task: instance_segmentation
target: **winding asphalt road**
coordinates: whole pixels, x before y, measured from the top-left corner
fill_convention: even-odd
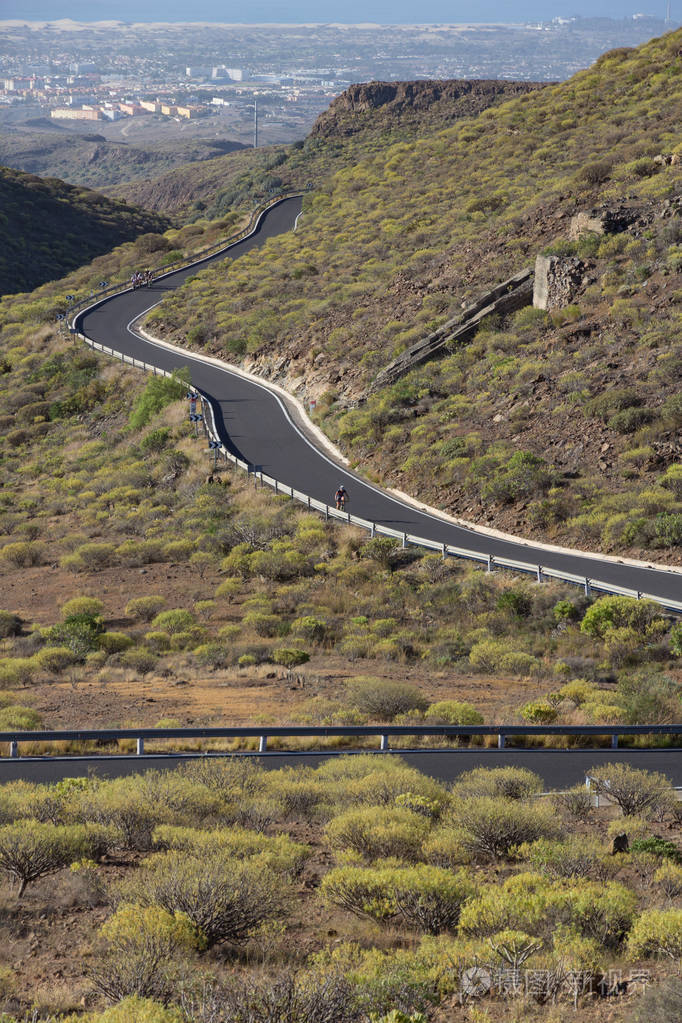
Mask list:
[[[200,270],[227,257],[234,259],[258,247],[265,246],[269,239],[292,229],[301,210],[301,197],[284,199],[264,213],[254,233],[201,263],[158,279],[151,287],[116,295],[80,313],[73,326],[92,340],[166,370],[189,366],[193,385],[212,402],[221,439],[228,450],[274,478],[330,505],[339,482],[345,484],[351,497],[350,509],[354,514],[405,533],[499,557],[525,561],[656,596],[662,601],[682,601],[682,574],[659,568],[638,567],[569,551],[547,550],[531,543],[502,539],[462,527],[417,509],[380,490],[339,465],[315,447],[294,422],[281,399],[264,386],[204,362],[190,353],[180,355],[137,335],[132,325],[169,292],[183,285]]]

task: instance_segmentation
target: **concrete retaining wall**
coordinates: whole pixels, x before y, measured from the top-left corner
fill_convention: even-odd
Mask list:
[[[454,343],[469,341],[485,319],[495,314],[504,315],[531,304],[533,300],[533,269],[525,269],[487,292],[455,317],[402,353],[378,373],[370,388],[370,393],[391,384],[418,365],[423,363],[440,354],[448,346]]]

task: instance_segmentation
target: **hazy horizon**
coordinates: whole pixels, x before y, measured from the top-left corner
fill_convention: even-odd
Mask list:
[[[177,0],[150,0],[142,6],[138,0],[0,0],[0,20],[51,21],[69,19],[80,22],[115,21],[146,23],[206,22],[227,24],[296,23],[385,24],[474,24],[549,21],[556,17],[603,17],[622,19],[638,14],[663,20],[666,12],[665,0],[647,0],[626,4],[613,0],[591,3],[587,0],[567,0],[550,4],[534,0],[504,3],[499,0],[483,0],[477,5],[475,19],[471,18],[471,4],[446,0],[428,0],[417,8],[404,0],[367,0],[339,5],[328,0],[296,0],[296,4],[283,0],[254,0],[246,7],[239,3],[226,3],[222,0],[197,0],[190,6]],[[681,0],[672,4],[672,21],[680,18]]]

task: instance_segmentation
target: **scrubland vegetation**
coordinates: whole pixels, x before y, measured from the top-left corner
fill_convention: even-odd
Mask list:
[[[213,268],[163,302],[149,317],[150,329],[178,339],[190,338],[192,344],[246,363],[317,398],[317,418],[357,465],[370,466],[387,482],[461,514],[573,545],[679,560],[682,514],[675,462],[679,459],[680,150],[675,128],[682,102],[678,32],[634,50],[612,52],[569,81],[508,103],[450,127],[369,152],[362,132],[349,139],[309,140],[277,168],[282,181],[289,163],[314,168],[315,191],[306,201],[297,233],[271,241],[267,258],[249,254],[225,274]],[[550,314],[529,310],[483,328],[471,344],[421,368],[349,411],[348,402],[362,396],[379,368],[456,313],[464,303],[532,262],[542,249],[583,259],[583,283],[573,304]],[[568,242],[570,215],[603,203],[624,210],[632,222],[618,233]],[[320,159],[328,159],[328,177],[320,174]]]
[[[311,141],[259,164],[189,215],[221,211],[222,218],[144,234],[55,283],[0,302],[0,568],[4,595],[0,621],[0,731],[84,724],[82,707],[104,704],[117,680],[130,684],[128,705],[104,724],[186,725],[198,719],[189,706],[170,718],[170,685],[200,678],[225,688],[218,710],[198,717],[203,724],[230,724],[235,678],[282,688],[291,724],[654,724],[680,721],[682,626],[653,604],[480,570],[330,524],[232,474],[211,483],[183,405],[186,377],[145,379],[68,342],[53,326],[67,298],[207,246],[244,223],[242,200],[265,188],[267,172],[316,181],[297,232],[224,269],[207,270],[153,314],[151,328],[273,371],[272,348],[320,389],[319,420],[352,455],[390,481],[452,509],[564,542],[679,559],[682,513],[679,466],[679,216],[658,216],[679,192],[680,164],[653,161],[680,151],[672,126],[680,108],[679,33],[636,51],[610,54],[575,80],[384,149],[381,134]],[[249,760],[208,760],[165,773],[43,786],[16,782],[0,788],[0,1003],[6,1020],[97,1023],[477,1023],[542,1019],[679,1020],[682,917],[681,806],[664,778],[616,766],[592,769],[592,797],[584,786],[547,796],[538,777],[516,769],[472,771],[449,789],[394,758],[359,753],[312,768],[264,771]],[[529,310],[485,327],[472,342],[349,411],[343,401],[365,388],[379,366],[447,318],[460,304],[550,246],[583,259],[587,280],[574,306],[548,316]],[[626,204],[643,222],[618,234],[566,242],[567,215],[600,201]],[[74,694],[68,721],[59,705],[69,686]],[[283,723],[270,709],[251,724]]]
[[[680,805],[663,777],[623,766],[594,769],[594,788],[608,790],[611,804],[597,809],[585,788],[543,796],[541,779],[523,768],[474,769],[448,788],[389,756],[358,755],[329,760],[317,768],[263,770],[252,760],[212,760],[110,781],[83,778],[46,786],[16,781],[0,788],[0,868],[7,878],[1,899],[3,1021],[28,1018],[73,1023],[208,1023],[338,1023],[551,1018],[599,1018],[604,1003],[612,1020],[640,1021],[648,1000],[668,1002],[671,1021],[680,1015],[679,983],[669,978],[682,956]],[[487,981],[475,997],[471,985],[474,970]],[[612,853],[614,836],[630,841],[627,851]]]
[[[28,729],[55,724],[40,708],[50,705],[50,683],[147,679],[161,686],[189,674],[219,681],[267,672],[305,686],[309,664],[313,680],[329,673],[335,685],[305,687],[289,713],[290,721],[311,724],[473,724],[517,721],[533,723],[653,723],[677,721],[680,715],[681,628],[652,603],[617,597],[587,598],[574,588],[478,570],[321,521],[283,498],[249,488],[237,475],[227,474],[220,483],[206,483],[198,442],[183,415],[184,381],[142,377],[65,342],[34,319],[40,305],[5,299],[3,374],[0,378],[4,498],[0,496],[0,560],[6,607],[0,618],[1,727]],[[186,573],[187,587],[171,595],[153,572],[155,565]],[[490,677],[510,679],[508,695],[487,691]],[[136,722],[141,696],[126,717],[104,722],[112,726]],[[36,618],[37,595],[43,588],[55,595]],[[31,694],[37,686],[42,694],[38,706]]]
[[[0,168],[0,235],[2,242],[0,257],[0,294],[17,292],[34,288],[48,280],[54,280],[118,245],[146,232],[164,231],[169,225],[167,218],[111,200],[89,189],[76,187],[53,178],[43,179],[7,168]]]

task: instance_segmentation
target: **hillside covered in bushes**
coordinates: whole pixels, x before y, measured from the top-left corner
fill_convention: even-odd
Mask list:
[[[664,777],[624,766],[592,769],[592,794],[583,786],[543,797],[541,778],[524,768],[474,769],[448,788],[388,755],[333,758],[317,768],[262,770],[251,760],[202,760],[171,770],[111,780],[69,779],[52,786],[17,783],[0,786],[0,870],[4,873],[0,999],[7,1023],[30,1018],[65,1023],[400,1023],[542,1020],[565,1017],[635,1023],[679,1016],[682,991],[673,967],[682,954],[680,806]],[[609,792],[610,805],[594,808],[598,793]]]
[[[250,255],[229,269],[211,268],[167,299],[148,317],[151,331],[183,342],[192,327],[192,341],[317,400],[317,418],[357,466],[370,466],[383,481],[466,518],[571,545],[678,561],[682,527],[680,495],[675,481],[679,459],[679,331],[682,168],[676,127],[682,105],[679,31],[635,50],[614,51],[567,82],[542,89],[417,139],[367,147],[366,135],[309,140],[272,170],[284,182],[290,160],[304,170],[309,159],[315,188],[306,201],[296,234],[270,241],[266,255]],[[474,341],[416,370],[390,388],[366,398],[374,375],[393,357],[452,317],[463,304],[533,262],[541,250],[580,260],[580,282],[571,304],[547,314],[531,309],[482,327]],[[604,207],[619,221],[618,231],[569,239],[571,215]]]
[[[164,231],[170,222],[163,217],[107,198],[91,190],[70,185],[57,179],[44,179],[7,168],[0,168],[0,295],[30,291],[46,281],[58,279],[70,271],[121,244],[145,233]]]

